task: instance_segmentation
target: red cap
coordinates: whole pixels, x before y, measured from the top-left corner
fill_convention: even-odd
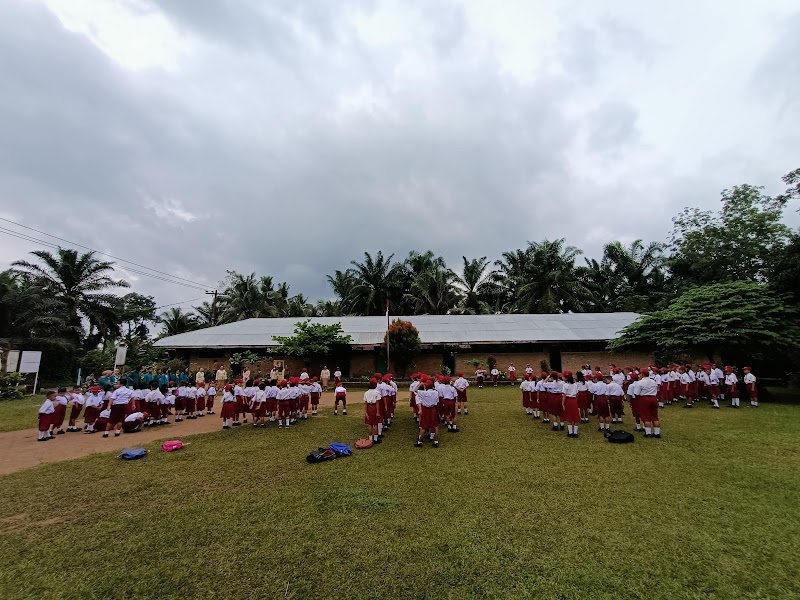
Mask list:
[[[376,379],[380,379],[382,378],[382,374],[377,372],[372,376],[375,377]]]
[[[278,384],[279,387],[286,387],[288,384],[287,380],[283,379],[284,380],[280,380]]]
[[[444,376],[442,379],[442,383],[448,384],[451,382],[451,378],[448,376]]]
[[[668,372],[668,369],[666,367],[662,367],[660,370],[661,373],[663,374]]]
[[[558,377],[559,375],[560,374],[556,371],[554,370],[550,372],[550,376],[553,377]]]
[[[573,376],[573,372],[569,370],[567,370],[562,373],[562,375],[565,377],[569,377]]]
[[[101,391],[101,387],[97,385],[90,387],[90,391],[94,393]]]
[[[640,378],[639,374],[635,373],[631,373],[630,377],[631,381],[636,381],[640,379]],[[643,375],[646,376],[646,375],[647,374]]]
[[[620,368],[616,367],[611,371],[614,373],[621,373],[622,370]]]
[[[254,384],[257,385],[261,383],[261,379],[259,378],[258,378],[254,380]]]
[[[377,380],[375,378],[371,378],[369,381],[369,385],[377,385]]]
[[[387,383],[391,381],[391,379],[390,375],[386,374],[388,375],[384,375],[382,379],[383,382]]]
[[[730,366],[726,366],[724,370],[726,371],[724,372],[733,372],[733,368]]]
[[[599,371],[595,373],[594,376],[595,379],[602,379],[603,377],[603,376],[602,372],[599,372]]]
[[[544,371],[542,371],[540,375],[542,376],[540,377],[547,377],[548,375],[548,373]]]
[[[431,379],[428,378],[424,380],[423,384],[424,386],[429,388],[433,386],[433,381],[432,383]]]
[[[319,381],[317,376],[313,376],[315,377],[312,377],[312,381],[315,382]]]
[[[302,371],[303,372],[307,372],[307,368],[303,368]]]
[[[235,378],[234,383],[240,384],[238,383],[243,383],[243,380],[240,378],[236,379]]]
[[[234,388],[235,387],[231,384],[226,384],[224,388],[225,391],[232,391]]]
[[[744,367],[743,370],[746,371],[750,371],[752,370],[751,367]]]
[[[464,376],[463,372],[458,372],[457,375],[458,377],[462,377]]]
[[[142,415],[143,413],[143,418],[145,418],[145,419],[149,417],[149,413],[147,412],[143,412]]]

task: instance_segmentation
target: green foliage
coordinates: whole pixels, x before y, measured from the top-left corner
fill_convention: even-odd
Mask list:
[[[163,326],[162,336],[171,336],[176,335],[197,329],[198,325],[195,314],[191,312],[185,312],[179,307],[173,307],[160,315],[158,319]]]
[[[796,303],[800,303],[800,234],[793,234],[786,246],[777,251],[773,263],[770,268],[769,279],[771,287],[777,292],[790,295]]]
[[[25,379],[23,375],[15,372],[9,373],[0,373],[0,400],[17,399],[22,398],[24,395],[25,388],[23,384]]]
[[[717,213],[687,208],[673,220],[673,229],[670,246],[673,252],[669,262],[671,270],[679,285],[699,285],[727,281],[765,281],[769,267],[773,263],[775,255],[784,245],[789,235],[789,228],[781,222],[783,210],[788,198],[781,196],[774,198],[763,194],[763,188],[750,185],[741,185],[722,192],[722,209]]]
[[[304,357],[328,355],[335,347],[351,343],[350,335],[342,335],[342,327],[340,323],[325,325],[306,320],[296,323],[293,336],[275,336],[274,340],[281,345],[279,352],[289,356]]]
[[[496,366],[497,362],[497,360],[491,355],[487,357],[486,362],[487,366],[490,371]]]
[[[114,363],[116,356],[116,350],[103,351],[101,350],[90,350],[78,359],[78,365],[82,370],[83,377],[93,372],[97,377],[105,370],[114,368]]]
[[[418,331],[411,322],[398,319],[396,319],[391,322],[383,343],[389,343],[390,349],[390,353],[398,370],[399,374],[404,376],[413,365],[414,360],[420,351],[421,343]]]
[[[475,359],[470,359],[466,361],[469,365],[470,364],[476,369],[483,365],[484,363],[480,359],[474,358]]]
[[[758,283],[741,281],[703,286],[690,289],[664,309],[641,317],[634,323],[623,330],[621,336],[608,345],[611,350],[645,349],[669,356],[685,353],[702,352],[710,358],[731,351],[758,357],[768,354],[792,351],[800,348],[800,311],[777,296],[767,287]]]
[[[232,354],[229,361],[231,365],[241,366],[246,364],[251,365],[266,359],[253,351],[245,351],[243,352],[237,352]]]

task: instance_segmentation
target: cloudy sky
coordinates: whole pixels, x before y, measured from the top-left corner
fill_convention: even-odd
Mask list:
[[[0,216],[213,289],[227,269],[271,275],[314,299],[332,295],[324,277],[369,250],[405,256],[409,250],[433,249],[456,267],[462,255],[496,257],[531,240],[561,237],[595,257],[610,239],[666,240],[673,216],[685,206],[717,207],[721,189],[746,182],[781,192],[780,176],[800,166],[800,3],[796,0],[698,0],[655,3],[632,0],[581,1],[409,0],[230,0],[223,2],[184,0],[3,0],[0,9]],[[135,291],[154,295],[161,305],[201,297],[203,291],[162,281],[124,270]],[[0,269],[38,246],[0,230]],[[1,220],[3,229],[44,237]],[[796,212],[786,221],[798,225]]]

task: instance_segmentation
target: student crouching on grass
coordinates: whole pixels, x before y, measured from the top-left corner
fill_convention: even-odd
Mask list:
[[[381,400],[380,392],[377,389],[377,382],[375,378],[370,378],[368,385],[368,389],[364,393],[365,411],[365,424],[367,425],[369,438],[374,444],[381,443],[382,438],[379,434],[378,428],[380,423],[380,417],[378,411],[378,404]]]
[[[50,430],[54,413],[55,413],[55,402],[56,392],[52,391],[48,391],[45,400],[38,410],[38,442],[54,439]]]

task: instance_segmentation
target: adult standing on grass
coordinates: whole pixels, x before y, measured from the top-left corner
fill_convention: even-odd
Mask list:
[[[632,384],[633,394],[638,398],[639,404],[639,410],[641,418],[644,423],[645,438],[653,437],[661,438],[661,427],[658,412],[657,385],[650,375],[650,370],[643,370],[640,375],[640,379]]]
[[[328,385],[330,378],[331,374],[327,366],[324,366],[320,374],[320,378],[323,391],[327,391]]]
[[[205,382],[205,376],[204,369],[201,367],[197,372],[195,376],[195,383],[198,384],[204,384]]]
[[[215,375],[216,385],[217,390],[224,390],[225,384],[226,386],[228,376],[226,371],[223,366],[219,366],[221,367],[217,370]]]
[[[115,430],[115,437],[120,436],[122,425],[125,420],[128,405],[132,398],[133,391],[126,387],[128,381],[124,378],[117,381],[116,386],[111,395],[111,401],[109,419],[103,437],[107,439],[112,428]]]

